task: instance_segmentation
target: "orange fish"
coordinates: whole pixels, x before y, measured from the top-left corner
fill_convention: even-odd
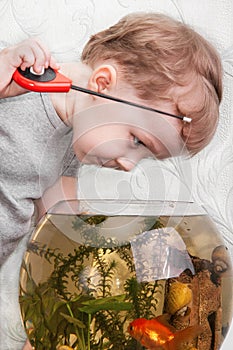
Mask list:
[[[191,326],[179,331],[177,331],[167,322],[166,315],[162,315],[150,320],[143,318],[139,318],[133,321],[129,324],[128,329],[129,334],[149,350],[179,350],[182,344],[195,338],[201,333],[201,326],[197,325],[195,326]]]

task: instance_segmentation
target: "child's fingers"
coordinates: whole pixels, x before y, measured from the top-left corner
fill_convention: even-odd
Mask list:
[[[34,71],[39,74],[43,71],[43,68],[47,68],[50,66],[55,69],[59,69],[54,58],[52,58],[50,52],[46,47],[38,38],[32,38],[25,41],[25,46],[23,45],[20,50],[24,52],[24,53],[22,57],[22,62],[20,66],[23,71],[27,68],[32,66]]]
[[[38,61],[37,59],[37,64],[35,64],[36,62],[36,57],[34,52],[31,49],[23,52],[25,53],[22,55],[21,56],[21,61],[20,68],[23,70],[32,66],[33,66],[35,71],[38,72],[42,70],[38,67],[44,64],[43,63],[39,63],[40,61]],[[42,62],[43,62],[42,60],[41,61]]]
[[[21,65],[21,69],[24,69],[28,67],[32,66],[35,72],[40,74],[43,68],[47,68],[48,62],[50,59],[50,54],[46,47],[42,46],[39,40],[35,38],[33,38],[24,43],[28,46],[25,49],[25,53],[23,57],[23,61]]]
[[[42,51],[44,55],[44,60],[41,64],[41,62],[40,58],[42,58],[42,56],[36,55],[36,60],[34,66],[35,70],[38,67],[40,70],[41,66],[45,68],[46,68],[50,67],[54,69],[59,69],[59,65],[57,64],[55,59],[51,55],[50,51],[48,49],[45,45],[41,43],[40,39],[35,38],[37,45],[39,46],[34,48],[36,49],[40,48]]]
[[[34,38],[34,41],[35,45],[33,45],[33,49],[35,54],[36,61],[35,59],[34,68],[36,72],[38,67],[40,69],[41,67],[46,68],[50,67],[49,66],[49,63],[51,58],[51,54],[47,47],[43,44],[41,43],[40,39],[36,38]]]
[[[50,67],[54,69],[60,69],[60,66],[56,61],[53,56],[51,56],[49,64]]]

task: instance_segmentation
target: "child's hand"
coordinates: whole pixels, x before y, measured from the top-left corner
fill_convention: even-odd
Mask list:
[[[13,80],[12,82],[12,76],[16,69],[20,67],[23,71],[27,68],[32,66],[34,71],[37,73],[41,73],[44,68],[48,68],[49,66],[54,69],[58,69],[59,67],[52,56],[47,48],[42,44],[38,38],[30,38],[14,46],[9,47],[4,49],[0,52],[0,98],[13,96],[25,92],[25,90],[17,85]]]

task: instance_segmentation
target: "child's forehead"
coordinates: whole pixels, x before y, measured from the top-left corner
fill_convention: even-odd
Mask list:
[[[103,136],[104,137],[108,138],[110,134],[117,135],[117,138],[125,137],[127,135],[137,136],[147,147],[154,154],[156,154],[158,142],[166,148],[172,154],[177,154],[180,149],[184,146],[181,136],[182,121],[162,115],[157,113],[139,109],[131,106],[127,106],[116,103],[107,103],[89,109],[80,113],[78,120],[77,127],[79,135],[93,131],[99,133],[104,131]]]
[[[178,118],[173,118],[172,112],[168,110],[167,112],[152,110],[138,108],[133,105],[122,104],[115,102],[108,102],[106,103],[102,103],[87,109],[79,113],[79,119],[84,121],[91,126],[95,126],[107,123],[115,123],[128,124],[132,126],[136,126],[140,127],[144,125],[151,125],[157,124],[157,126],[162,125],[174,125],[172,126],[180,125],[181,120]]]

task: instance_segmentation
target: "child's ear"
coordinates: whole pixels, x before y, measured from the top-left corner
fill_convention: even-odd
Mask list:
[[[101,93],[107,94],[110,90],[114,88],[116,84],[116,72],[115,68],[111,65],[101,65],[96,68],[92,73],[90,78],[88,82],[88,88],[91,90]]]

